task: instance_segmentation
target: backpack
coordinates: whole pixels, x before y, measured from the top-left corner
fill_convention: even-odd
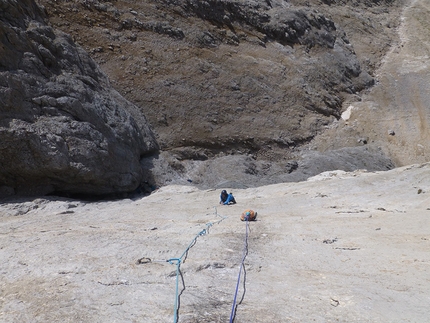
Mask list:
[[[257,212],[254,211],[250,209],[248,209],[243,212],[242,211],[241,217],[241,221],[255,221],[257,216]]]

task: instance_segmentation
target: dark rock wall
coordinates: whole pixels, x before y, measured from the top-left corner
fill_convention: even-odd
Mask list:
[[[315,164],[314,173],[340,165],[329,158],[329,162],[303,160],[302,153],[307,151],[314,140],[339,118],[349,101],[360,100],[362,93],[373,86],[376,70],[395,38],[399,12],[406,0],[366,1],[344,0],[329,1],[311,0],[208,0],[204,1],[184,0],[112,1],[90,0],[37,0],[45,9],[39,9],[33,1],[14,2],[2,0],[1,5],[0,82],[0,150],[0,189],[6,194],[17,193],[108,194],[129,191],[146,181],[162,185],[191,178],[198,162],[208,163],[192,182],[211,187],[241,174],[250,178],[237,180],[252,186],[288,180],[300,180],[312,173],[301,166]],[[250,171],[234,158],[227,158],[229,173],[225,180],[211,174],[216,172],[218,160],[231,156],[255,162]],[[386,156],[371,152],[377,157],[368,169],[385,169],[390,163]],[[342,151],[344,166],[351,155],[369,156],[362,146],[354,150]],[[300,165],[284,174],[283,165],[296,162]],[[155,155],[159,144],[163,153]],[[363,167],[359,157],[355,167]]]
[[[157,151],[157,144],[151,131],[146,122],[136,123],[128,111],[136,108],[112,89],[106,76],[84,50],[75,44],[69,36],[53,29],[45,23],[45,13],[31,0],[18,1],[1,0],[0,8],[0,195],[23,194],[46,194],[50,193],[99,195],[131,191],[140,185],[143,174],[139,162],[141,157]]]
[[[300,165],[314,165],[315,173],[322,170],[318,164],[303,160],[301,152],[308,150],[313,141],[341,116],[348,101],[360,99],[361,94],[373,85],[376,69],[396,36],[395,27],[399,21],[398,16],[404,0],[388,1],[366,1],[344,0],[323,2],[319,0],[207,0],[203,1],[185,0],[112,1],[90,0],[37,0],[46,7],[50,24],[66,32],[87,51],[108,75],[114,87],[136,106],[129,111],[140,125],[142,114],[148,118],[161,148],[161,154],[141,160],[144,169],[151,170],[152,178],[159,186],[171,183],[189,183],[211,187],[239,177],[236,181],[253,186],[288,180],[299,180],[312,173],[309,169],[305,170]],[[375,152],[376,157],[369,169],[385,169],[387,164],[385,156]],[[284,175],[284,164],[297,160],[299,167]],[[250,159],[255,162],[255,171],[243,169],[241,161]],[[362,147],[357,147],[352,154],[370,156]],[[220,179],[218,165],[222,159],[221,168],[225,168],[225,179]],[[345,151],[343,160],[349,160],[351,151]],[[319,163],[328,171],[330,162]],[[360,158],[356,158],[356,167],[361,168]],[[197,163],[204,164],[200,173]]]

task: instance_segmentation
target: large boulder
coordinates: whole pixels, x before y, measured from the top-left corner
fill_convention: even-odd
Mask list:
[[[107,77],[83,49],[76,45],[68,35],[53,29],[45,23],[45,14],[33,0],[0,0],[0,196],[15,194],[46,194],[51,193],[100,195],[130,191],[138,187],[143,177],[147,177],[140,165],[141,156],[149,155],[158,149],[154,136],[147,123],[136,123],[129,112],[137,109],[111,87]]]

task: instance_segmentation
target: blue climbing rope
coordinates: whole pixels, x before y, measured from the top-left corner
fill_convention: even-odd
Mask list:
[[[244,245],[243,254],[240,266],[239,273],[237,281],[235,293],[229,323],[233,323],[236,314],[236,310],[237,306],[236,305],[239,286],[241,279],[241,274],[243,270],[244,272],[244,262],[246,257],[248,253],[248,240],[249,222],[249,218],[247,217],[245,218],[246,228],[245,240]]]
[[[179,294],[179,282],[178,278],[180,273],[180,267],[181,259],[179,258],[172,258],[166,261],[173,265],[175,261],[176,263],[176,288],[175,286],[176,295],[180,295]],[[174,323],[176,323],[178,319],[177,316],[178,316],[179,306],[179,298],[178,296],[175,298],[174,311]]]
[[[192,240],[188,246],[179,258],[172,258],[165,260],[171,264],[176,264],[176,278],[175,295],[174,314],[174,318],[173,323],[177,323],[178,322],[180,294],[179,289],[179,278],[181,275],[180,267],[181,263],[184,263],[186,258],[189,251],[196,243],[198,238],[209,233],[209,228],[216,224],[221,222],[228,217],[219,216],[216,207],[214,207],[216,216],[222,218],[219,220],[214,222],[210,222],[206,224],[206,228],[200,231]]]

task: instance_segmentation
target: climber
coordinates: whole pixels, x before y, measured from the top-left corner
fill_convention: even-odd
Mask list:
[[[228,194],[226,190],[223,190],[220,195],[220,204],[228,205],[232,204],[236,204],[236,202],[234,197],[231,192]]]

